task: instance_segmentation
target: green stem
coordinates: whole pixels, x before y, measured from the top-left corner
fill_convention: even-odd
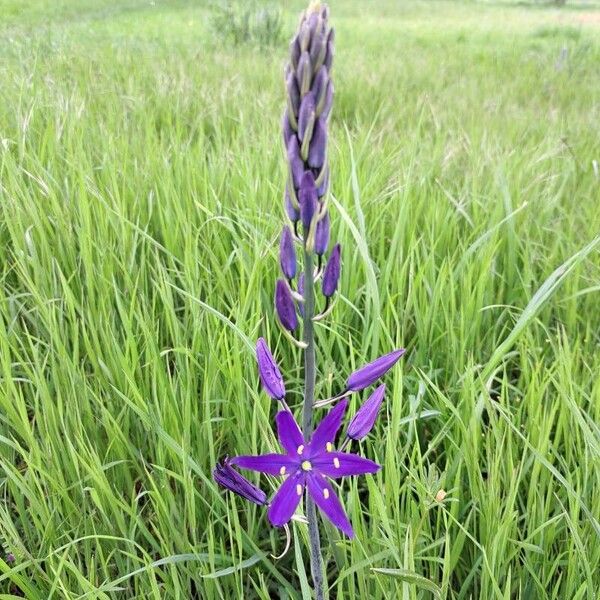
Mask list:
[[[313,254],[305,251],[304,256],[304,315],[303,324],[304,340],[306,344],[305,355],[305,383],[302,427],[304,438],[309,439],[313,430],[313,407],[315,392],[316,371],[315,360],[315,344],[313,319],[315,306],[313,264]],[[324,589],[323,568],[320,544],[320,539],[315,504],[307,493],[306,498],[306,515],[308,522],[311,572],[316,596],[316,600],[324,600]]]

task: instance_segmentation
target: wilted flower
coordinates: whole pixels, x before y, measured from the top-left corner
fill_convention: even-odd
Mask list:
[[[386,387],[384,383],[376,388],[369,398],[363,403],[356,413],[349,425],[347,431],[347,437],[355,440],[359,440],[367,436],[373,427],[383,400]]]
[[[328,261],[323,275],[322,288],[323,295],[327,298],[330,298],[336,291],[340,275],[341,267],[341,248],[339,243],[334,246],[334,248]]]
[[[347,391],[359,391],[369,386],[386,373],[399,359],[405,353],[405,349],[399,349],[378,358],[370,363],[353,372],[348,378],[346,388]]]
[[[280,242],[280,249],[279,256],[281,269],[284,275],[288,280],[292,280],[296,274],[296,255],[294,245],[293,237],[289,227],[285,226],[282,231]]]
[[[229,465],[229,463],[226,459],[222,464],[218,463],[213,471],[213,478],[218,484],[244,498],[259,505],[263,505],[267,504],[267,498],[265,493],[249,481]]]
[[[282,376],[273,356],[265,340],[261,336],[256,343],[256,356],[258,365],[259,375],[263,388],[268,395],[273,399],[280,400],[284,398],[286,393],[284,382]]]
[[[280,411],[276,417],[278,437],[285,454],[270,454],[255,456],[241,456],[231,459],[231,463],[239,467],[286,478],[272,499],[268,513],[271,523],[276,526],[283,526],[291,519],[306,490],[323,513],[333,524],[347,535],[353,537],[353,531],[341,504],[327,478],[334,479],[349,476],[377,472],[381,467],[377,463],[354,454],[334,451],[333,445],[347,406],[347,400],[342,400],[328,413],[314,431],[310,440],[305,439],[291,413],[286,411]]]
[[[298,325],[298,320],[295,307],[295,304],[288,286],[284,280],[278,279],[276,283],[275,296],[275,307],[279,320],[283,327],[289,331],[294,331]]]

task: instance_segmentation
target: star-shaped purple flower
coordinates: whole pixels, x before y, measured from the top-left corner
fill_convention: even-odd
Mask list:
[[[272,499],[269,507],[268,516],[273,525],[282,526],[290,521],[306,490],[318,507],[329,520],[349,537],[353,537],[353,530],[341,504],[328,480],[349,476],[376,472],[382,467],[370,460],[354,454],[334,451],[333,444],[341,425],[347,405],[347,400],[342,400],[326,415],[314,431],[309,441],[305,439],[292,414],[288,411],[280,411],[276,416],[278,438],[286,454],[275,453],[256,456],[237,456],[229,462],[239,467],[286,478]]]

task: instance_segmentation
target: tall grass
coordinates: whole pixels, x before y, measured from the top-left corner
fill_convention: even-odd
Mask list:
[[[305,598],[304,526],[294,525],[294,552],[274,561],[284,542],[281,531],[268,526],[265,513],[217,490],[209,476],[212,463],[226,452],[264,452],[277,446],[270,427],[275,408],[259,389],[251,345],[259,334],[268,336],[296,390],[301,390],[299,358],[273,327],[271,294],[285,170],[279,139],[284,44],[266,52],[250,46],[225,47],[208,32],[209,11],[191,2],[23,4],[0,0],[6,16],[0,28],[0,410],[0,542],[17,560],[0,564],[0,592],[7,598]],[[394,393],[364,451],[385,466],[381,473],[350,484],[342,495],[358,536],[352,543],[325,527],[331,598],[596,600],[600,584],[600,298],[599,233],[600,161],[597,25],[580,25],[580,11],[410,3],[344,1],[331,7],[338,31],[331,155],[332,188],[340,214],[334,235],[345,247],[340,299],[333,324],[319,326],[319,398],[338,392],[349,369],[393,346],[408,345],[408,358],[389,380]],[[285,7],[286,32],[291,32],[300,1]]]

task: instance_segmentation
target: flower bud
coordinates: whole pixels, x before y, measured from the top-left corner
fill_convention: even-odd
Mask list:
[[[341,269],[341,248],[339,243],[334,246],[334,247],[324,271],[322,283],[322,290],[323,294],[326,298],[330,298],[335,292],[337,288]]]
[[[279,256],[281,269],[285,277],[289,280],[294,279],[296,272],[296,255],[294,245],[293,237],[289,227],[285,226],[282,231],[280,242],[280,249]]]
[[[318,206],[318,199],[313,174],[309,171],[305,171],[302,177],[299,190],[298,197],[300,208],[300,214],[305,231],[306,236],[307,235],[315,212]]]
[[[286,393],[283,379],[280,371],[270,350],[267,345],[266,341],[261,336],[256,343],[256,357],[258,366],[259,376],[264,390],[272,399],[280,400],[284,398]]]
[[[214,481],[225,488],[250,501],[259,505],[267,505],[267,497],[265,493],[240,474],[225,461],[223,464],[217,464],[212,473]]]
[[[275,296],[275,308],[280,322],[283,327],[289,331],[294,331],[298,325],[298,320],[295,307],[295,304],[288,287],[285,281],[279,278],[276,283]]]
[[[349,425],[347,432],[347,437],[355,440],[359,440],[367,436],[372,429],[378,414],[379,410],[384,398],[385,388],[385,383],[378,387],[362,405],[358,410]]]
[[[327,143],[327,130],[325,118],[321,117],[316,122],[313,131],[312,139],[310,143],[308,157],[308,163],[311,168],[320,169],[324,165]]]
[[[298,63],[297,72],[297,82],[301,98],[307,94],[310,88],[312,73],[309,53],[305,51],[301,55]],[[329,45],[328,47],[328,53],[329,51]]]
[[[294,194],[295,196],[295,191],[293,188],[293,183],[287,182],[285,192],[285,197],[284,201],[286,213],[292,223],[296,223],[300,218],[299,209],[296,207],[291,195]]]
[[[314,94],[310,92],[303,98],[299,108],[298,127],[298,137],[301,143],[307,138],[310,143],[315,122],[315,107]]]
[[[369,386],[386,373],[400,358],[405,353],[405,349],[399,349],[378,358],[374,361],[360,368],[349,376],[346,387],[347,391],[359,391]]]
[[[287,151],[288,162],[294,186],[298,189],[304,170],[303,162],[300,156],[300,150],[297,137],[296,135],[292,135],[288,142]]]
[[[315,242],[314,247],[316,255],[323,255],[327,250],[330,234],[330,223],[329,214],[326,213],[317,224],[315,236]]]

